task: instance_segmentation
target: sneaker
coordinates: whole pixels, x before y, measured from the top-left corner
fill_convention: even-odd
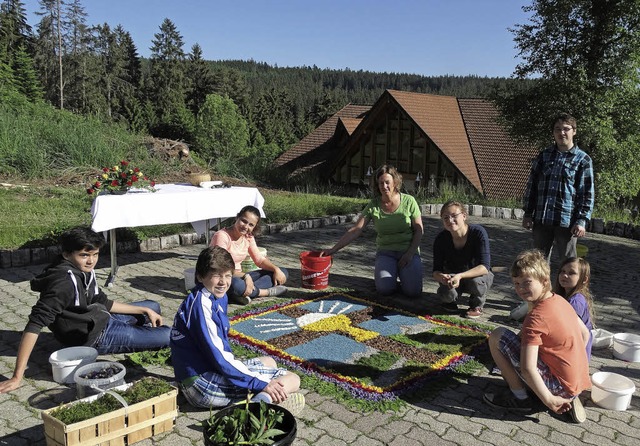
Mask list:
[[[571,417],[575,423],[583,423],[586,419],[586,412],[578,395],[573,400],[571,404],[571,409],[569,412]]]
[[[243,295],[239,296],[234,296],[236,295],[232,296],[229,296],[229,303],[243,305],[247,305],[253,300],[248,296]]]
[[[269,298],[270,297],[283,295],[287,290],[287,287],[280,285],[278,285],[267,289]]]
[[[495,394],[493,393],[484,393],[483,399],[487,404],[495,408],[506,409],[504,410],[523,412],[531,411],[533,407],[531,398],[529,397],[523,400],[519,399],[508,389],[500,393]]]
[[[458,313],[459,311],[458,305],[454,302],[450,302],[448,303],[441,303],[441,306],[442,310],[448,313]]]
[[[278,404],[278,406],[282,407],[288,410],[291,414],[295,416],[301,413],[305,405],[305,396],[301,393],[296,392],[289,394],[288,398],[284,401]]]
[[[466,313],[466,317],[472,319],[476,319],[480,317],[483,313],[483,311],[481,307],[471,307]]]

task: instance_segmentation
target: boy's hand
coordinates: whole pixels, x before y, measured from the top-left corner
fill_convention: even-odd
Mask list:
[[[558,414],[567,413],[571,408],[571,399],[568,399],[557,396],[551,394],[549,398],[544,403],[549,409]]]
[[[14,377],[13,377],[8,380],[1,382],[0,383],[0,394],[3,393],[7,393],[16,389],[20,387],[22,379]]]
[[[274,404],[277,404],[287,399],[288,395],[284,388],[283,384],[277,380],[271,380],[263,390],[266,393],[270,396]]]
[[[157,313],[154,311],[149,309],[147,313],[147,317],[148,317],[152,325],[152,326],[157,327],[161,326],[163,321],[162,316]]]

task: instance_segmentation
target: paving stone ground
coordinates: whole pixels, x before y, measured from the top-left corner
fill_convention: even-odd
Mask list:
[[[566,446],[583,444],[610,445],[636,445],[640,436],[640,393],[637,389],[627,411],[606,410],[593,405],[588,391],[581,395],[589,418],[581,425],[573,424],[544,410],[521,416],[491,409],[482,402],[483,393],[502,384],[502,380],[484,368],[475,376],[434,393],[432,397],[396,413],[361,413],[349,409],[327,397],[306,390],[307,407],[298,418],[298,433],[294,445],[338,446],[343,445],[482,445],[556,444]],[[587,259],[591,262],[598,326],[611,332],[640,333],[640,242],[603,235],[588,234],[581,242],[589,248]],[[76,390],[53,382],[47,356],[60,347],[49,332],[43,332],[31,359],[23,386],[13,393],[0,395],[0,445],[45,445],[40,411],[74,399]],[[192,245],[163,251],[119,255],[120,269],[114,286],[105,290],[110,297],[128,302],[145,298],[159,300],[169,324],[184,295],[183,269],[194,266],[196,256],[204,245]],[[483,320],[498,325],[517,326],[507,315],[518,304],[507,270],[515,255],[530,244],[531,234],[521,229],[519,221],[471,217],[472,221],[484,225],[490,236],[496,279],[486,305]],[[18,344],[30,309],[38,296],[29,290],[29,279],[42,270],[43,264],[20,268],[0,269],[0,380],[11,376]],[[262,236],[259,241],[275,263],[289,268],[292,293],[301,293],[299,253],[305,250],[330,247],[346,229],[345,224],[331,227]],[[370,228],[361,238],[335,256],[329,279],[330,285],[374,294],[372,277],[374,244],[374,233]],[[191,408],[179,397],[180,412],[174,429],[137,444],[164,446],[202,444],[201,422],[209,412]],[[435,285],[430,276],[432,265],[431,245],[441,225],[436,217],[424,217],[425,233],[421,247],[425,271],[423,298],[413,301],[393,296],[394,305],[421,313],[436,312]],[[628,376],[640,390],[640,363],[627,363],[614,358],[611,349],[594,350],[590,372],[607,371]],[[173,379],[172,369],[164,367],[127,370],[127,380],[146,374]],[[98,277],[104,282],[109,272],[108,256],[103,256],[98,269]],[[113,355],[99,358],[122,361],[125,355]]]

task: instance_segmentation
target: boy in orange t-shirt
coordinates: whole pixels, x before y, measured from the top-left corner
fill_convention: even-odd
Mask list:
[[[490,406],[518,411],[528,411],[532,409],[531,399],[526,392],[528,386],[547,407],[558,414],[569,412],[574,421],[578,423],[585,421],[586,414],[579,398],[580,392],[591,387],[588,364],[585,347],[590,335],[588,330],[565,299],[551,292],[550,267],[541,251],[531,250],[519,254],[511,268],[511,274],[515,289],[520,298],[532,305],[532,309],[525,319],[519,336],[505,328],[498,328],[491,333],[489,344],[492,356],[510,390],[499,394],[486,393],[483,398]]]

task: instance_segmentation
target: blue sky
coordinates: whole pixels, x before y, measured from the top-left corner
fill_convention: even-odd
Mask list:
[[[172,20],[183,37],[185,53],[196,43],[200,45],[206,60],[249,59],[279,66],[317,66],[321,68],[364,70],[419,74],[428,76],[447,75],[511,76],[518,61],[513,36],[507,29],[528,20],[521,7],[530,4],[528,0],[222,0],[82,0],[89,26],[107,22],[112,27],[120,24],[131,34],[141,56],[147,56],[155,33],[165,18]],[[39,0],[24,0],[30,23],[34,28],[39,18],[33,14],[39,7]]]

